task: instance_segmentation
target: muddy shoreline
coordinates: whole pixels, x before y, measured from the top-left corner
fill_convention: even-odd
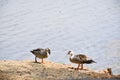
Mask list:
[[[120,79],[120,75],[110,75],[107,71],[103,70],[104,71],[99,71],[91,70],[87,68],[84,70],[75,70],[72,65],[68,64],[55,63],[53,62],[47,61],[46,60],[44,64],[39,63],[35,63],[31,60],[15,61],[17,60],[0,60],[0,80],[65,80],[82,79],[91,79],[89,78],[94,79],[92,78],[97,79],[95,78],[100,79],[106,79],[104,78],[110,79],[114,78],[115,79]]]

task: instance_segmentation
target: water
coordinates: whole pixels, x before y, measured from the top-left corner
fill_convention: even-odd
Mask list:
[[[66,64],[70,63],[67,56],[66,55],[69,50],[73,50],[76,53],[83,53],[89,56],[97,62],[97,64],[95,64],[85,65],[90,68],[100,70],[110,67],[114,69],[113,70],[114,74],[119,74],[120,70],[120,35],[119,37],[120,31],[120,1],[118,0],[107,0],[103,1],[99,0],[59,0],[34,0],[36,1],[30,0],[0,0],[0,59],[3,60],[34,60],[34,56],[30,53],[30,50],[37,48],[44,48],[48,47],[52,50],[52,54],[49,56],[48,60],[49,60],[60,63],[66,63]]]

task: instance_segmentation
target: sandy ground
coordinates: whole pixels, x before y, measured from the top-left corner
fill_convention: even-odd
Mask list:
[[[71,68],[73,67],[69,64],[66,64],[56,63],[48,61],[45,61],[44,64],[38,63],[34,63],[33,61],[29,60],[20,61],[8,60],[0,60],[0,80],[69,80],[73,79],[90,78],[120,78],[120,75],[110,75],[106,72],[102,71],[100,72],[91,70],[86,68],[85,70],[77,70]]]

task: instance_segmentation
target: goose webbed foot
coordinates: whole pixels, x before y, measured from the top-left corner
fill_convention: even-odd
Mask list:
[[[79,63],[77,68],[75,68],[75,70],[79,70],[80,65]]]
[[[75,70],[79,70],[79,68],[75,68]]]

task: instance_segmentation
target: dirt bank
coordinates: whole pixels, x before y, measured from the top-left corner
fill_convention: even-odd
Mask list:
[[[69,64],[64,64],[56,63],[48,61],[44,61],[46,62],[44,64],[38,63],[34,63],[33,61],[29,60],[20,61],[6,60],[1,60],[0,63],[0,80],[63,80],[72,79],[89,78],[120,78],[120,76],[112,76],[107,73],[103,71],[99,72],[87,69],[85,70],[77,70],[71,68],[73,67]]]

